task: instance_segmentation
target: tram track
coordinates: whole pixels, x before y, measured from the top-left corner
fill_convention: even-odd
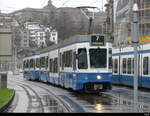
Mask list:
[[[28,107],[27,112],[31,112],[32,108],[32,97],[28,89],[29,89],[34,93],[36,98],[40,100],[38,101],[40,104],[40,108],[39,112],[42,112],[40,113],[44,112],[43,105],[42,100],[41,102],[40,96],[36,93],[37,92],[33,90],[35,89],[33,89],[27,85],[23,84],[18,86],[22,87],[26,92],[28,97],[29,97],[29,100],[28,105],[29,103]]]
[[[64,112],[75,112],[73,110],[68,103],[67,103],[63,100],[57,96],[52,92],[46,88],[38,84],[34,84],[36,83],[30,81],[31,84],[32,82],[32,87],[34,85],[35,86],[43,89],[48,95],[52,96],[52,98],[54,98],[58,103],[59,101],[59,105],[60,103],[62,108],[63,106]],[[19,84],[17,85],[23,88],[26,92],[29,97],[29,99],[31,99],[31,96],[28,90],[27,89],[27,88],[31,90],[35,95],[37,98],[40,98],[38,94],[33,88],[28,85],[26,85],[30,83],[21,82],[19,79],[19,83],[18,81],[14,81],[14,82]],[[31,105],[31,101],[30,101],[28,111],[26,112],[31,112],[31,108],[30,110]],[[41,108],[43,107],[43,105],[41,101],[40,104]],[[44,109],[42,109],[41,110],[41,112],[44,112]]]
[[[132,99],[130,100],[126,98],[127,94],[128,96],[131,94],[128,92],[132,90],[128,89],[120,89],[122,88],[115,89],[111,91],[105,92],[98,96],[99,95],[91,94],[89,95],[81,93],[75,92],[62,91],[62,88],[57,88],[54,86],[48,86],[52,84],[50,84],[33,81],[28,81],[21,79],[17,79],[16,77],[15,82],[17,81],[19,85],[20,84],[26,84],[30,86],[30,88],[40,88],[47,92],[49,96],[50,95],[54,97],[52,98],[56,98],[59,103],[60,104],[65,108],[65,112],[79,112],[79,110],[76,110],[75,107],[78,107],[79,109],[83,109],[82,112],[116,112],[120,111],[118,112],[132,112],[133,110],[133,103]],[[145,112],[150,110],[149,109],[150,107],[146,104],[148,103],[140,103],[140,105],[139,107],[141,112]],[[96,109],[96,107],[102,107],[102,109]],[[121,93],[125,93],[124,97]],[[95,103],[94,104],[91,102],[95,101]],[[60,90],[63,93],[59,93]],[[92,99],[92,101],[88,101],[91,99]],[[71,105],[74,104],[76,105]],[[147,95],[146,97],[148,97]]]

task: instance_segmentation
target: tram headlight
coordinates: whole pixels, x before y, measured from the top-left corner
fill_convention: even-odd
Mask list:
[[[96,78],[99,80],[102,79],[102,76],[98,75],[97,76]]]

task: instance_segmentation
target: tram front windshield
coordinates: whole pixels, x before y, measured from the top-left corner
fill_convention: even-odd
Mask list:
[[[105,49],[98,48],[96,49],[89,49],[90,59],[90,67],[93,68],[106,68],[107,64],[107,50]]]

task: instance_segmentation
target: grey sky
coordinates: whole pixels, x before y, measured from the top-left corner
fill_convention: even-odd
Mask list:
[[[48,0],[0,0],[0,8],[1,12],[7,13],[17,10],[28,7],[33,8],[41,8],[47,4]],[[55,5],[57,7],[70,7],[85,6],[93,6],[101,8],[99,9],[104,9],[104,7],[102,7],[106,2],[106,0],[52,0],[53,5]]]

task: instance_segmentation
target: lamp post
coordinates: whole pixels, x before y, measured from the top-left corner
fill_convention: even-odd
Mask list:
[[[133,38],[132,40],[134,48],[134,112],[138,112],[138,52],[137,48],[139,43],[139,31],[138,18],[139,20],[138,12],[139,8],[138,10],[138,5],[135,3],[133,6],[133,10],[132,8],[133,14],[133,23],[131,24],[132,28],[131,26],[132,39]]]

